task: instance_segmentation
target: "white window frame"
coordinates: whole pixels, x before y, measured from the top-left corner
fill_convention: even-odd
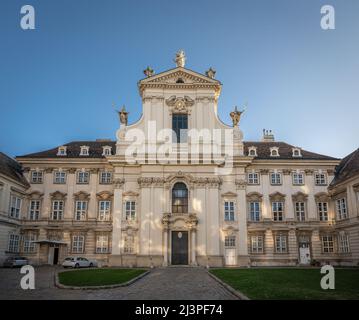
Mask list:
[[[78,171],[77,174],[77,184],[89,184],[90,174],[90,172],[88,171]]]
[[[85,221],[87,216],[88,201],[86,200],[76,200],[75,203],[75,211],[74,220],[79,221]]]
[[[297,201],[294,203],[294,207],[296,219],[298,221],[305,221],[306,219],[306,206],[305,202],[301,201]]]
[[[329,219],[328,210],[328,206],[329,206],[328,202],[322,201],[318,202],[317,203],[317,208],[319,221],[328,221]]]
[[[225,200],[223,204],[224,216],[224,221],[229,222],[235,221],[235,202],[232,200]]]
[[[301,153],[301,149],[297,148],[292,148],[292,157],[298,157],[296,158],[301,157],[302,157]]]
[[[35,199],[31,199],[29,205],[29,212],[28,219],[31,220],[39,220],[40,216],[41,208],[41,200]]]
[[[64,209],[64,204],[65,206],[64,200],[53,200],[52,203],[51,220],[53,220],[58,221],[63,219]]]
[[[261,220],[261,202],[259,201],[250,201],[249,204],[249,220],[253,222],[257,222]]]
[[[278,234],[276,235],[275,236],[275,252],[278,253],[287,253],[287,235],[282,234]]]
[[[133,235],[126,235],[124,238],[124,253],[129,254],[134,254],[135,252],[135,239]]]
[[[282,201],[272,201],[271,205],[273,221],[279,222],[284,221],[284,202]]]
[[[248,174],[247,172],[247,176],[248,184],[251,185],[259,185],[260,183],[259,173],[257,172],[249,172]]]
[[[334,239],[333,235],[322,235],[321,239],[322,241],[322,249],[323,253],[334,253]]]
[[[270,150],[270,156],[273,157],[280,157],[279,150],[279,148],[277,147],[271,147]]]
[[[16,219],[20,219],[21,210],[22,200],[23,199],[18,196],[11,193],[10,200],[9,217]]]
[[[315,185],[319,186],[323,186],[327,185],[327,176],[326,174],[321,172],[317,172],[316,174],[315,172],[315,178],[314,176],[315,184]]]
[[[336,202],[336,206],[337,216],[338,220],[348,219],[347,202],[345,197],[342,198],[338,199],[336,199],[335,204]]]
[[[30,232],[24,235],[23,249],[24,253],[35,253],[37,248],[36,243],[33,242],[36,241],[37,237],[37,236],[34,232]]]
[[[112,172],[110,171],[100,171],[100,184],[111,184],[112,182]]]
[[[89,146],[81,146],[80,149],[80,156],[89,156]]]
[[[124,204],[125,208],[125,220],[130,221],[135,221],[137,218],[137,211],[136,213],[137,208],[137,204],[135,200],[126,200]]]
[[[339,233],[338,237],[339,249],[339,253],[350,253],[350,248],[349,235],[346,233]]]
[[[282,174],[279,172],[272,172],[270,175],[270,184],[273,185],[281,185],[282,183]]]
[[[56,170],[55,172],[54,170],[54,184],[66,184],[66,182],[67,176],[65,171]]]
[[[109,200],[100,200],[98,204],[98,220],[101,221],[109,221],[111,217],[111,201]]]
[[[304,174],[301,172],[293,172],[292,175],[292,181],[293,185],[304,185]]]
[[[103,149],[102,155],[105,156],[110,156],[112,153],[112,147],[108,146],[104,146]]]
[[[10,233],[8,237],[8,246],[7,251],[10,253],[19,253],[20,245],[20,235],[15,233]]]
[[[253,147],[249,147],[248,150],[248,156],[258,157],[257,156],[257,148],[252,146]]]
[[[228,236],[225,236],[224,243],[225,248],[235,248],[236,246],[236,236],[232,235]]]
[[[109,253],[109,236],[107,235],[97,235],[96,238],[96,253],[103,254]]]
[[[261,235],[252,235],[251,238],[251,253],[258,254],[260,254],[264,252],[264,237]]]
[[[76,253],[77,254],[82,253],[84,252],[85,238],[83,235],[73,235],[72,238],[72,253]]]
[[[58,149],[57,156],[66,156],[67,154],[67,150],[66,146],[60,146]]]
[[[43,171],[39,170],[32,170],[31,173],[31,183],[34,184],[39,184],[43,183]]]

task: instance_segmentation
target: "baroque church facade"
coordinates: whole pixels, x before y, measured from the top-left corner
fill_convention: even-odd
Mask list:
[[[215,78],[215,71],[210,68],[204,75],[185,68],[185,54],[181,51],[175,56],[176,68],[156,74],[150,67],[144,71],[146,77],[138,82],[138,88],[143,102],[141,119],[129,125],[125,108],[119,111],[120,127],[116,134],[116,140],[76,141],[49,150],[17,157],[24,170],[24,176],[30,185],[20,192],[17,188],[11,190],[10,211],[20,223],[9,234],[13,242],[7,248],[10,255],[12,250],[28,257],[33,264],[58,264],[67,256],[81,256],[97,259],[101,265],[120,266],[139,266],[196,265],[213,267],[226,266],[252,266],[325,264],[355,265],[359,263],[358,195],[356,200],[348,202],[341,189],[337,192],[335,187],[329,188],[335,177],[339,159],[310,152],[283,142],[276,141],[270,131],[264,130],[262,141],[244,141],[240,125],[242,111],[236,109],[230,114],[232,125],[227,125],[219,119],[217,111],[222,84]]]

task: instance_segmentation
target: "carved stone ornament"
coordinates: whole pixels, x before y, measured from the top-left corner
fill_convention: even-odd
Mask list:
[[[235,110],[230,113],[230,116],[232,120],[233,126],[234,127],[238,126],[238,125],[240,121],[241,115],[244,111],[245,110],[239,111],[238,110],[237,106],[235,106]]]
[[[149,66],[143,71],[146,76],[146,77],[150,77],[154,74],[154,70],[150,67]]]
[[[127,126],[128,120],[128,112],[126,110],[124,104],[121,110],[122,111],[118,111],[119,116],[120,124],[123,125]]]
[[[121,188],[125,182],[125,179],[123,178],[115,178],[114,180],[114,184],[115,188]]]
[[[170,113],[179,113],[190,114],[191,112],[191,107],[194,105],[195,101],[189,97],[188,96],[180,97],[172,96],[166,100],[166,104],[170,107]]]
[[[247,181],[243,179],[236,179],[235,182],[235,186],[236,184],[237,189],[245,189],[247,184]]]
[[[214,79],[216,72],[214,69],[213,70],[211,66],[208,71],[207,69],[206,73],[205,71],[206,76],[212,79]]]

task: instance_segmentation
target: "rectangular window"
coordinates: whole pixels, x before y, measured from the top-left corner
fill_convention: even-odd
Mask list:
[[[129,236],[129,235],[125,237],[124,242],[124,253],[128,253],[129,254],[134,253],[134,240],[133,236]]]
[[[52,203],[52,220],[62,220],[63,216],[64,206],[64,201],[62,200],[54,200]]]
[[[96,253],[108,253],[109,251],[109,243],[108,239],[109,239],[108,235],[98,235],[96,239]]]
[[[252,236],[251,239],[251,252],[254,253],[263,253],[263,236]]]
[[[172,138],[173,143],[183,143],[187,142],[188,121],[188,117],[187,114],[173,114],[172,117],[172,121],[173,139]]]
[[[304,177],[303,173],[298,173],[294,172],[292,176],[293,184],[294,185],[303,185],[304,183]]]
[[[32,200],[30,201],[29,212],[29,220],[38,220],[40,215],[41,200]]]
[[[235,220],[235,216],[234,203],[233,201],[225,201],[224,204],[224,217],[225,221],[233,221]]]
[[[126,220],[135,220],[136,218],[136,205],[135,201],[126,201],[125,204],[125,208]]]
[[[347,212],[346,198],[342,198],[337,200],[336,201],[337,214],[338,220],[346,219],[348,217]]]
[[[316,173],[315,176],[315,184],[318,185],[325,185],[327,184],[326,179],[326,174],[322,173]]]
[[[100,183],[103,184],[111,184],[112,182],[112,172],[102,171],[104,172],[100,172]]]
[[[66,172],[60,171],[55,171],[54,174],[54,183],[57,184],[65,184],[66,182]]]
[[[282,202],[272,202],[272,210],[273,220],[276,221],[283,221],[283,213],[284,203]]]
[[[334,251],[334,245],[333,236],[329,235],[326,235],[322,236],[322,244],[323,252],[326,253],[333,253]]]
[[[43,183],[43,172],[41,171],[32,171],[31,174],[31,183]]]
[[[281,183],[281,174],[279,173],[271,173],[271,185],[280,185]]]
[[[275,236],[275,242],[276,252],[279,253],[286,253],[287,251],[287,239],[286,235],[280,234]]]
[[[75,206],[75,220],[79,220],[78,221],[82,220],[86,220],[87,206],[87,201],[76,201]]]
[[[339,234],[338,238],[339,246],[339,252],[342,253],[349,253],[350,251],[349,242],[349,238],[347,234]]]
[[[22,199],[14,195],[11,195],[10,204],[10,214],[9,212],[10,217],[14,218],[19,219],[20,217],[21,201]]]
[[[299,221],[305,221],[305,203],[303,202],[295,202],[295,207],[296,219]]]
[[[260,221],[260,202],[253,201],[255,202],[249,202],[250,216],[250,220],[253,221]]]
[[[248,184],[254,185],[258,185],[259,183],[259,174],[257,173],[248,173]]]
[[[84,236],[78,235],[74,235],[72,239],[73,239],[72,246],[72,253],[83,253],[84,251]]]
[[[317,208],[320,222],[321,221],[328,221],[328,203],[326,202],[318,202],[317,204]]]
[[[36,252],[36,243],[33,242],[36,241],[36,234],[32,233],[25,234],[24,241],[23,245],[24,253],[32,253]]]
[[[19,251],[20,236],[16,234],[11,234],[9,235],[8,244],[8,252],[14,253],[18,253]]]
[[[225,247],[235,247],[236,245],[236,237],[234,236],[226,236],[225,239]]]
[[[80,184],[88,184],[89,182],[89,176],[90,176],[88,171],[79,171],[77,174],[77,183]]]
[[[108,221],[110,220],[111,208],[111,201],[107,200],[103,200],[105,201],[99,201],[99,217],[98,217],[100,221]]]

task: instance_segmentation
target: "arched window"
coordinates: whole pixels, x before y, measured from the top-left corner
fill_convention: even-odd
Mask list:
[[[177,182],[173,187],[172,192],[172,212],[175,213],[187,213],[188,211],[188,190],[185,184],[181,182]]]

